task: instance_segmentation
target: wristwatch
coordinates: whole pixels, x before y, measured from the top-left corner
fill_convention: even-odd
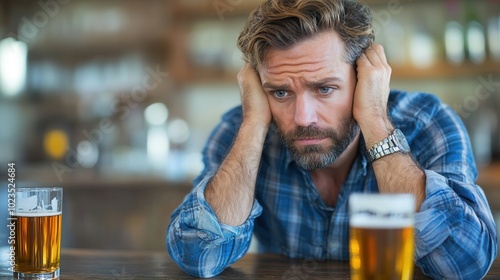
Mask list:
[[[406,139],[403,133],[399,129],[395,129],[389,136],[373,146],[368,150],[368,155],[371,162],[372,162],[380,158],[397,152],[401,152],[405,154],[410,152],[410,148]]]

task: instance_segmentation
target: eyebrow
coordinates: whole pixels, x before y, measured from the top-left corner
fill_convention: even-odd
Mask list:
[[[326,84],[334,82],[343,82],[343,80],[339,77],[330,77],[322,79],[316,81],[308,82],[306,82],[306,86],[309,88],[315,88],[320,87]],[[289,90],[289,85],[287,84],[274,84],[270,82],[264,82],[262,85],[263,88],[267,90]]]
[[[321,79],[317,81],[307,82],[306,81],[306,86],[309,88],[317,88],[325,85],[326,84],[337,82],[343,82],[343,80],[339,77],[330,77],[322,79]]]
[[[289,88],[288,84],[274,84],[269,82],[265,82],[262,84],[262,88],[269,90],[288,90]]]

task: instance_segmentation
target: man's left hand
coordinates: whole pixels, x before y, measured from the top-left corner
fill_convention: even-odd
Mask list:
[[[360,57],[357,61],[357,82],[354,95],[353,108],[353,116],[359,124],[365,138],[367,148],[388,136],[392,132],[393,128],[388,116],[387,109],[387,105],[390,88],[390,84],[391,68],[387,62],[383,47],[377,44],[372,44]]]

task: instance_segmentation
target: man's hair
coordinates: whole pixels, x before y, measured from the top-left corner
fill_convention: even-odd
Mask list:
[[[266,0],[251,13],[245,26],[238,39],[238,46],[242,52],[244,60],[257,69],[263,63],[264,57],[269,48],[286,49],[305,39],[309,38],[323,31],[336,31],[342,39],[345,45],[345,58],[347,63],[354,64],[364,50],[372,44],[374,36],[371,13],[367,6],[354,0]]]

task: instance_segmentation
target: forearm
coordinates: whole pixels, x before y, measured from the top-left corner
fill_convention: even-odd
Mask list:
[[[416,209],[418,210],[425,198],[425,173],[414,161],[410,154],[396,153],[375,160],[372,164],[376,177],[379,191],[383,193],[410,193],[414,195],[416,200]],[[389,135],[394,131],[394,127],[387,119],[381,118],[378,124],[371,124],[366,126],[362,126],[363,132],[365,136],[366,148],[368,149]]]
[[[221,223],[234,226],[244,223],[248,216],[252,208],[254,197],[256,179],[262,153],[263,145],[268,128],[267,124],[246,121],[242,123],[237,136],[229,153],[217,172],[212,179],[207,185],[205,191],[205,198],[215,212],[217,217]]]
[[[415,196],[416,204],[416,209],[418,210],[425,198],[425,173],[418,167],[409,154],[396,153],[376,160],[372,165],[376,176],[378,186],[381,193],[410,193]]]

